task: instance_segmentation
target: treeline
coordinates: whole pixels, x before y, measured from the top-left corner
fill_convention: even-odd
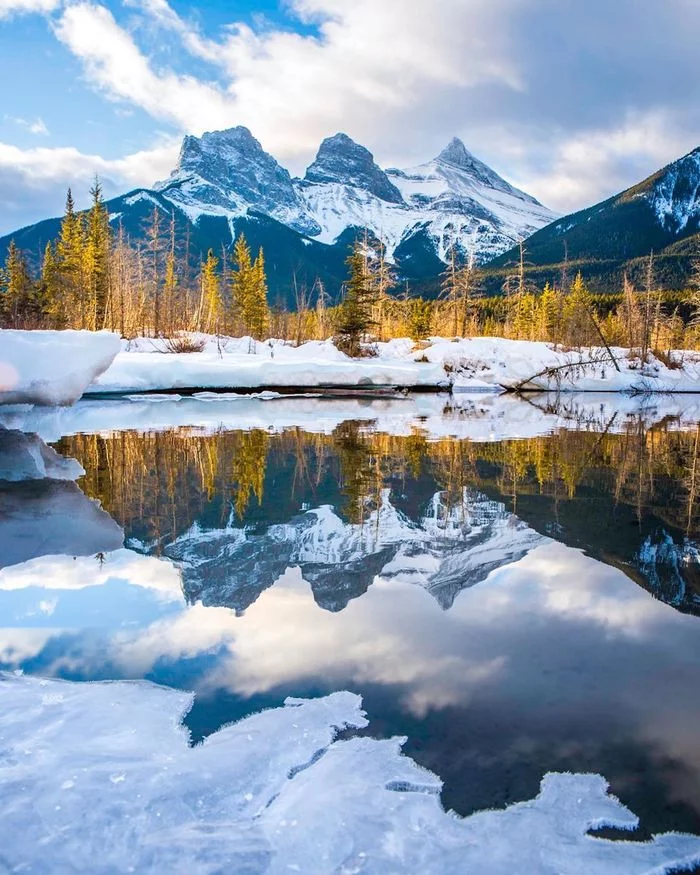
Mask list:
[[[264,337],[270,324],[263,249],[253,258],[244,236],[237,238],[231,254],[224,251],[220,257],[211,250],[194,270],[186,242],[183,248],[177,237],[174,215],[167,222],[159,209],[155,207],[139,241],[131,240],[120,225],[113,229],[104,203],[101,188],[97,181],[91,190],[92,204],[87,211],[77,212],[69,189],[58,238],[46,244],[38,276],[32,275],[27,257],[11,241],[0,277],[0,318],[4,327],[41,328],[109,329],[120,332],[124,337],[145,336],[171,336],[178,332],[243,333]]]
[[[643,288],[637,290],[626,277],[621,288],[605,296],[591,294],[581,273],[570,277],[564,265],[559,282],[538,289],[529,278],[524,245],[520,245],[520,258],[505,275],[502,296],[484,296],[484,274],[454,246],[449,252],[437,300],[417,298],[397,275],[382,242],[366,233],[354,243],[347,261],[347,280],[332,299],[320,278],[310,287],[295,288],[295,311],[269,306],[264,252],[252,253],[243,235],[237,236],[232,249],[210,250],[204,258],[193,258],[186,235],[178,234],[174,215],[167,217],[156,206],[138,240],[131,240],[119,224],[110,223],[99,182],[95,181],[90,209],[78,213],[69,189],[58,238],[47,243],[37,275],[33,274],[26,255],[11,242],[0,276],[0,324],[6,327],[111,329],[125,337],[158,336],[171,338],[193,332],[237,336],[282,337],[298,342],[334,336],[339,346],[352,355],[371,352],[371,341],[407,336],[419,341],[432,335],[453,336],[483,335],[554,342],[571,346],[597,345],[624,346],[647,352],[696,347],[700,344],[700,262],[695,265],[692,291],[669,296],[656,281],[653,255],[649,257]],[[175,341],[185,348],[186,338]]]

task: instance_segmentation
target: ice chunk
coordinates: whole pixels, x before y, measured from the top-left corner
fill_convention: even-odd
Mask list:
[[[120,349],[120,338],[112,332],[68,331],[36,331],[0,330],[0,404],[68,405],[80,398],[88,385],[108,368]]]
[[[482,812],[463,819],[443,811],[439,798],[440,780],[401,754],[402,739],[336,738],[339,730],[367,726],[359,696],[343,691],[315,700],[288,699],[283,707],[251,716],[210,736],[203,744],[191,748],[180,721],[193,697],[141,681],[85,684],[4,675],[0,677],[0,778],[4,811],[0,821],[0,844],[8,870],[42,873],[66,871],[163,873],[170,870],[191,873],[323,873],[478,872],[482,875],[511,875],[516,872],[550,875],[660,875],[700,862],[700,837],[670,833],[645,842],[612,841],[588,835],[591,829],[605,825],[632,830],[638,819],[608,792],[606,781],[598,775],[547,774],[537,798],[499,811]]]

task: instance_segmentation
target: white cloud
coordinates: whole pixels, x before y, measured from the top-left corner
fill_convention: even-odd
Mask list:
[[[550,170],[518,179],[518,185],[529,191],[536,191],[544,202],[564,212],[570,212],[614,194],[631,182],[639,181],[657,170],[666,163],[692,148],[692,142],[678,131],[668,114],[660,111],[651,111],[646,113],[627,117],[621,125],[611,129],[577,133],[569,137],[563,135],[552,156]],[[622,182],[626,175],[629,181]],[[630,176],[631,167],[634,175]]]
[[[585,4],[554,4],[549,0],[373,0],[287,0],[285,11],[308,26],[302,33],[260,22],[252,26],[233,21],[215,34],[207,34],[163,0],[125,0],[131,10],[129,19],[97,2],[78,0],[62,8],[58,0],[0,0],[0,16],[31,11],[50,13],[55,36],[80,61],[87,84],[116,104],[119,115],[137,108],[173,129],[175,137],[244,123],[281,162],[297,173],[309,162],[322,138],[342,129],[374,151],[383,165],[414,163],[434,155],[454,133],[504,175],[559,211],[581,208],[626,187],[693,146],[700,119],[694,84],[696,53],[694,34],[700,24],[700,7],[691,0],[615,0],[592,0]],[[149,184],[170,169],[160,166],[153,174],[153,149],[114,162],[88,155],[88,173],[108,164],[116,179]],[[187,54],[209,65],[210,77],[188,71]],[[59,167],[74,167],[73,157],[58,153]],[[42,156],[34,153],[41,179],[47,175]],[[7,186],[3,181],[2,196],[7,203]]]
[[[5,115],[4,119],[24,128],[34,135],[48,136],[49,132],[45,122],[39,117],[33,119],[27,119],[20,117],[14,117]]]
[[[47,14],[57,9],[60,4],[61,0],[0,0],[0,20],[16,15],[35,13]]]

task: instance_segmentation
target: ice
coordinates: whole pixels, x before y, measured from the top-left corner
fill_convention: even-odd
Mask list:
[[[120,347],[119,336],[110,332],[70,331],[40,331],[0,330],[0,404],[68,405],[79,399],[89,384],[110,366]]]
[[[546,774],[537,799],[463,818],[445,812],[440,803],[440,780],[401,754],[402,739],[377,740],[367,737],[338,740],[338,731],[367,726],[359,696],[343,691],[315,700],[287,699],[283,707],[256,714],[217,732],[193,748],[180,720],[193,701],[191,695],[142,682],[76,683],[7,675],[0,678],[0,777],[4,807],[0,830],[3,864],[10,870],[36,873],[89,872],[189,873],[327,873],[478,872],[482,875],[511,875],[516,872],[550,875],[658,875],[700,862],[700,838],[670,832],[646,842],[612,841],[587,834],[601,825],[633,830],[638,819],[609,793],[605,779],[596,775]]]
[[[49,447],[35,434],[25,434],[21,431],[5,429],[0,425],[0,481],[16,481],[42,479],[47,478],[61,480],[74,480],[86,473],[76,460],[64,458]]]

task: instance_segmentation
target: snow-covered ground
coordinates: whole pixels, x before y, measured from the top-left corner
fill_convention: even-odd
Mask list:
[[[73,331],[38,331],[0,330],[0,404],[15,404],[66,405],[74,403],[80,397],[91,382],[108,368],[119,351],[120,343],[118,336],[110,332]]]
[[[200,352],[170,353],[166,341],[144,338],[121,342],[109,332],[0,331],[0,404],[68,405],[85,395],[105,394],[126,395],[138,393],[278,389],[286,390],[406,388],[482,392],[520,389],[526,391],[664,393],[700,392],[700,352],[680,351],[673,353],[673,368],[651,356],[644,366],[628,350],[615,348],[610,352],[601,348],[566,349],[545,343],[489,338],[446,339],[436,337],[419,344],[403,338],[373,345],[374,355],[354,360],[338,350],[330,340],[308,342],[297,347],[286,341],[194,335],[205,344]]]
[[[514,872],[601,875],[665,873],[700,862],[700,838],[671,832],[644,842],[597,839],[587,832],[604,825],[630,831],[638,825],[637,817],[609,793],[605,779],[597,775],[548,774],[536,799],[462,818],[445,812],[440,802],[441,781],[400,753],[404,739],[336,738],[340,730],[368,726],[359,696],[343,691],[315,700],[288,699],[283,707],[265,711],[222,729],[193,748],[180,720],[193,701],[190,695],[143,682],[81,683],[5,675],[0,676],[0,735],[4,740],[0,769],[4,806],[0,829],[3,859],[10,871],[67,871],[160,873],[165,871],[270,873],[401,872],[437,873],[478,871],[484,875],[510,875]]]
[[[331,341],[312,341],[296,347],[283,341],[256,342],[249,338],[208,338],[201,353],[167,353],[164,342],[143,338],[125,343],[110,368],[91,384],[87,394],[212,389],[312,388],[317,387],[355,388],[406,387],[429,389],[449,388],[498,391],[520,388],[527,391],[590,392],[700,392],[700,354],[687,351],[674,353],[677,367],[670,368],[651,356],[645,367],[626,349],[614,348],[611,355],[603,348],[566,349],[545,343],[492,338],[446,339],[437,337],[418,345],[406,338],[375,344],[376,356],[353,360],[338,350]]]

